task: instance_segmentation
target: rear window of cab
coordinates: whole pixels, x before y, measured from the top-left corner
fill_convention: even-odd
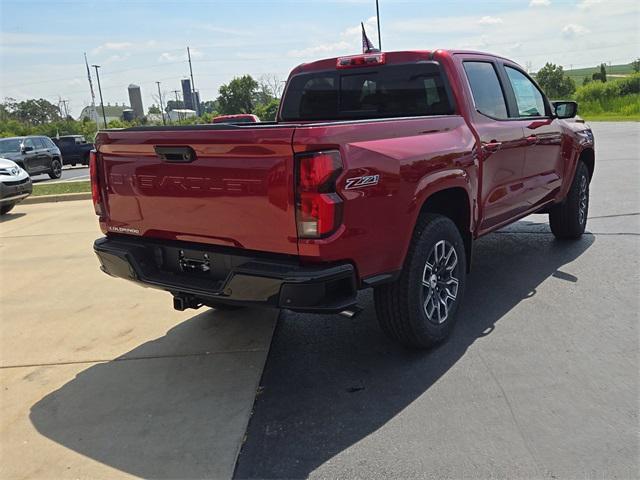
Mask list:
[[[454,110],[440,66],[435,62],[418,63],[360,68],[304,73],[292,78],[286,92],[281,113],[281,120],[286,121],[369,119],[395,117],[443,115],[453,114]]]

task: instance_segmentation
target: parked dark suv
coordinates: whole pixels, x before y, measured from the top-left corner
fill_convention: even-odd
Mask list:
[[[58,146],[61,152],[64,164],[75,166],[76,164],[89,165],[89,153],[94,147],[93,143],[88,143],[83,135],[68,135],[64,136],[56,137],[51,140]]]
[[[0,139],[0,158],[5,158],[13,161],[29,173],[30,176],[41,174],[47,174],[53,179],[57,179],[61,177],[62,171],[62,157],[59,148],[54,144],[50,138],[43,136],[27,136],[25,137],[13,137]]]

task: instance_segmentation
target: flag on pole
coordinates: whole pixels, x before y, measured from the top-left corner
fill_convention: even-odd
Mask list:
[[[373,44],[367,36],[364,25],[361,21],[362,35],[362,43],[363,53],[378,52],[379,50],[375,48]]]
[[[86,53],[85,51],[84,55],[87,72],[90,89],[91,93],[92,103],[93,105],[95,102],[95,96],[92,83],[92,80],[88,63]]]

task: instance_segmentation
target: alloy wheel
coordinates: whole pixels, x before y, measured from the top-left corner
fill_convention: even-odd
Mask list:
[[[454,246],[446,240],[440,240],[432,248],[427,258],[422,277],[422,293],[423,309],[429,321],[437,324],[441,324],[446,321],[458,295],[459,281],[457,275],[458,258]]]

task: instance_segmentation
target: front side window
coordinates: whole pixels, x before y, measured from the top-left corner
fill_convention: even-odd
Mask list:
[[[508,115],[504,95],[495,69],[492,63],[484,62],[469,61],[464,63],[464,67],[471,89],[476,108],[481,113],[493,118],[502,119],[507,119]]]
[[[511,67],[505,66],[506,72],[514,92],[518,109],[518,115],[521,117],[538,117],[545,116],[545,103],[542,94],[529,78],[519,71]]]
[[[24,147],[30,147],[30,148],[35,150],[36,147],[34,142],[32,138],[28,138],[24,140]]]

